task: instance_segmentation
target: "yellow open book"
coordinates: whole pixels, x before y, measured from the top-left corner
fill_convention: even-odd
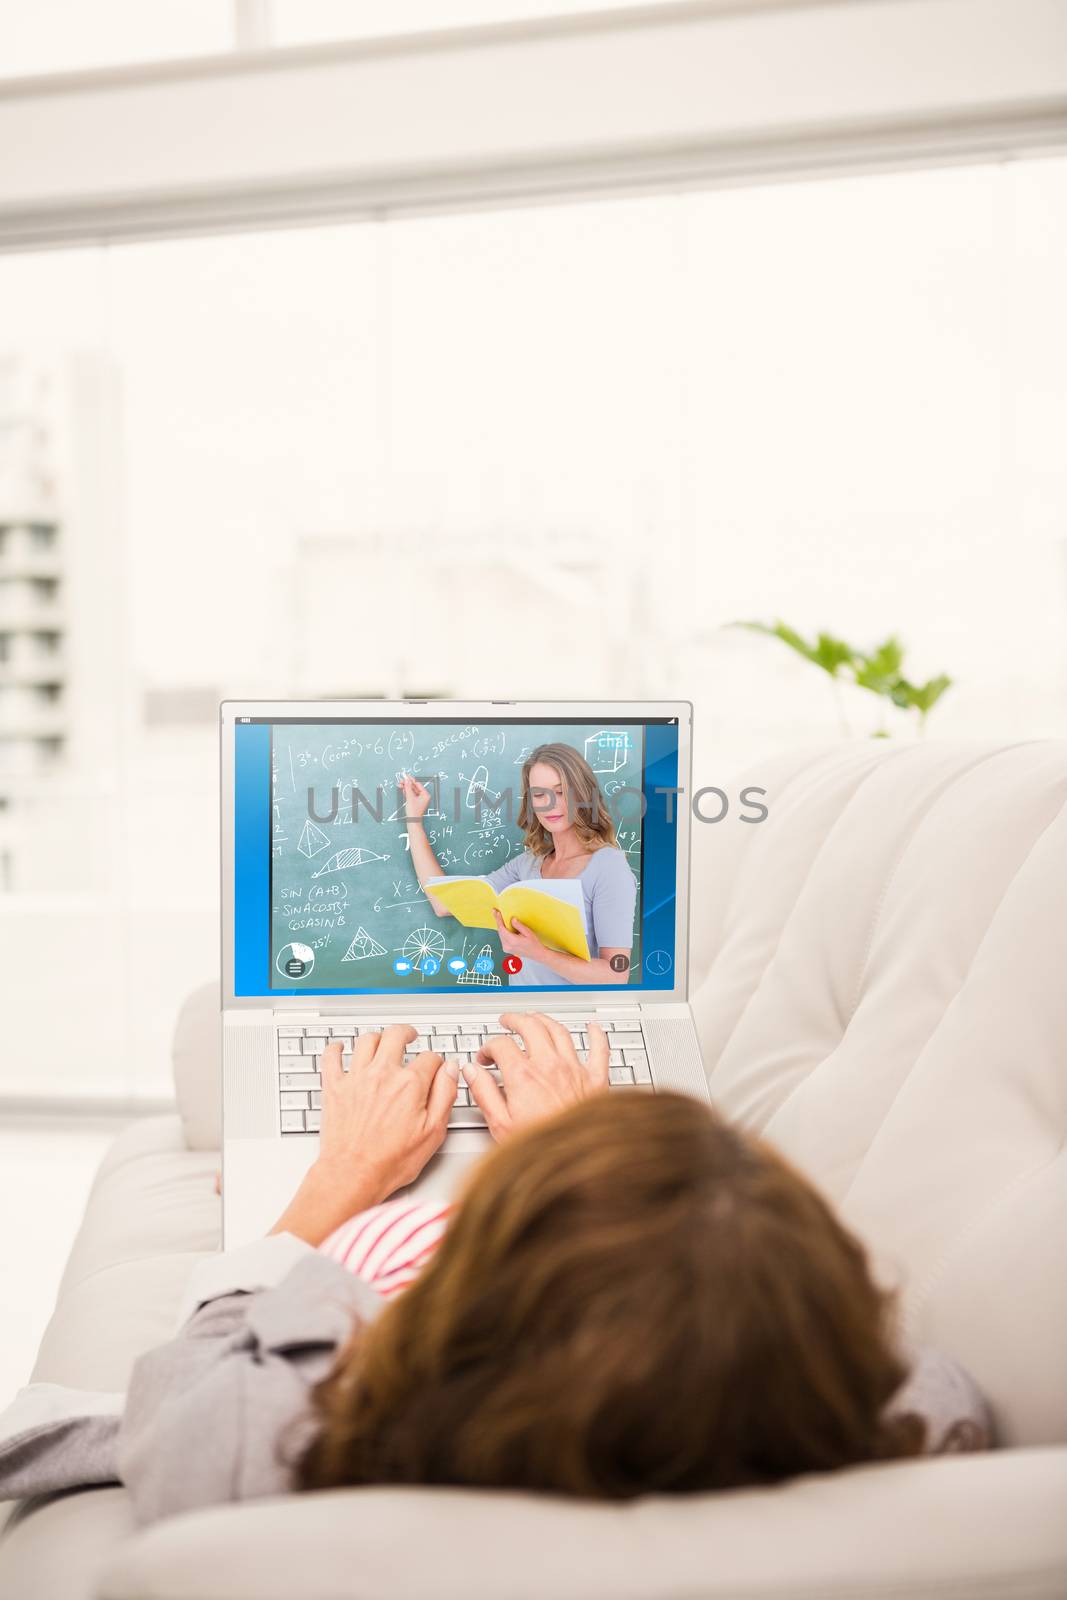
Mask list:
[[[464,926],[496,930],[494,909],[498,910],[510,932],[512,918],[517,918],[537,935],[545,945],[587,960],[591,959],[585,928],[582,889],[575,880],[555,880],[549,883],[520,882],[510,885],[497,894],[483,877],[443,876],[426,880],[424,888]]]

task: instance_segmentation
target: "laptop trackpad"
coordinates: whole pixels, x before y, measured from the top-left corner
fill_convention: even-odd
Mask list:
[[[443,1146],[431,1159],[415,1183],[398,1192],[402,1196],[411,1196],[418,1199],[452,1199],[475,1162],[495,1145],[492,1137],[485,1130],[458,1130],[448,1134]]]
[[[290,1137],[272,1139],[227,1139],[224,1154],[224,1248],[233,1248],[269,1234],[318,1152],[318,1138]],[[401,1197],[451,1199],[475,1161],[494,1144],[489,1133],[478,1130],[462,1130],[449,1133],[441,1150],[432,1158],[414,1184],[396,1192]]]

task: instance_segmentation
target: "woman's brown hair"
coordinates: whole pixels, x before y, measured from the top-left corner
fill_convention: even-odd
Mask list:
[[[609,1499],[767,1483],[799,1473],[919,1451],[922,1424],[884,1421],[882,1410],[906,1374],[890,1340],[890,1303],[872,1282],[864,1251],[807,1181],[770,1150],[731,1128],[707,1107],[677,1094],[596,1096],[508,1140],[475,1169],[436,1255],[416,1282],[353,1340],[313,1399],[320,1431],[297,1468],[299,1487],[387,1483],[514,1487]]]
[[[535,764],[548,765],[557,771],[563,785],[568,817],[584,847],[591,852],[606,846],[617,846],[616,832],[607,802],[600,789],[596,775],[586,760],[574,747],[561,743],[548,743],[535,748],[524,761],[521,773],[522,794],[517,824],[525,833],[525,848],[540,858],[554,850],[553,836],[542,824],[532,797],[529,774]]]

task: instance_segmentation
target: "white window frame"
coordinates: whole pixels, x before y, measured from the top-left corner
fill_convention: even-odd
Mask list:
[[[0,81],[0,250],[32,249],[560,200],[1009,158],[1067,150],[1067,6],[1057,0],[687,0],[683,3],[320,46],[248,50],[196,60]]]

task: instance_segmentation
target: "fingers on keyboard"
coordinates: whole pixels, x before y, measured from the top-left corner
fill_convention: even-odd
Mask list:
[[[335,1024],[285,1024],[277,1029],[280,1128],[282,1133],[317,1133],[321,1125],[321,1096],[323,1057],[329,1045],[342,1045],[341,1068],[348,1071],[353,1048],[363,1034],[379,1034],[386,1025],[343,1022]],[[521,1060],[522,1044],[516,1033],[497,1022],[446,1019],[439,1023],[421,1024],[419,1034],[406,1046],[405,1059],[411,1062],[421,1052],[434,1051],[462,1066],[480,1062],[501,1085],[500,1070],[484,1047],[506,1040],[516,1046],[516,1056]],[[608,1071],[610,1087],[619,1089],[652,1088],[652,1076],[639,1019],[602,1023],[609,1049]],[[449,1127],[485,1127],[485,1119],[461,1079],[449,1120]],[[580,1057],[587,1060],[591,1039],[590,1030],[563,1017],[554,1019],[565,1026]],[[337,1060],[332,1050],[326,1063]]]

